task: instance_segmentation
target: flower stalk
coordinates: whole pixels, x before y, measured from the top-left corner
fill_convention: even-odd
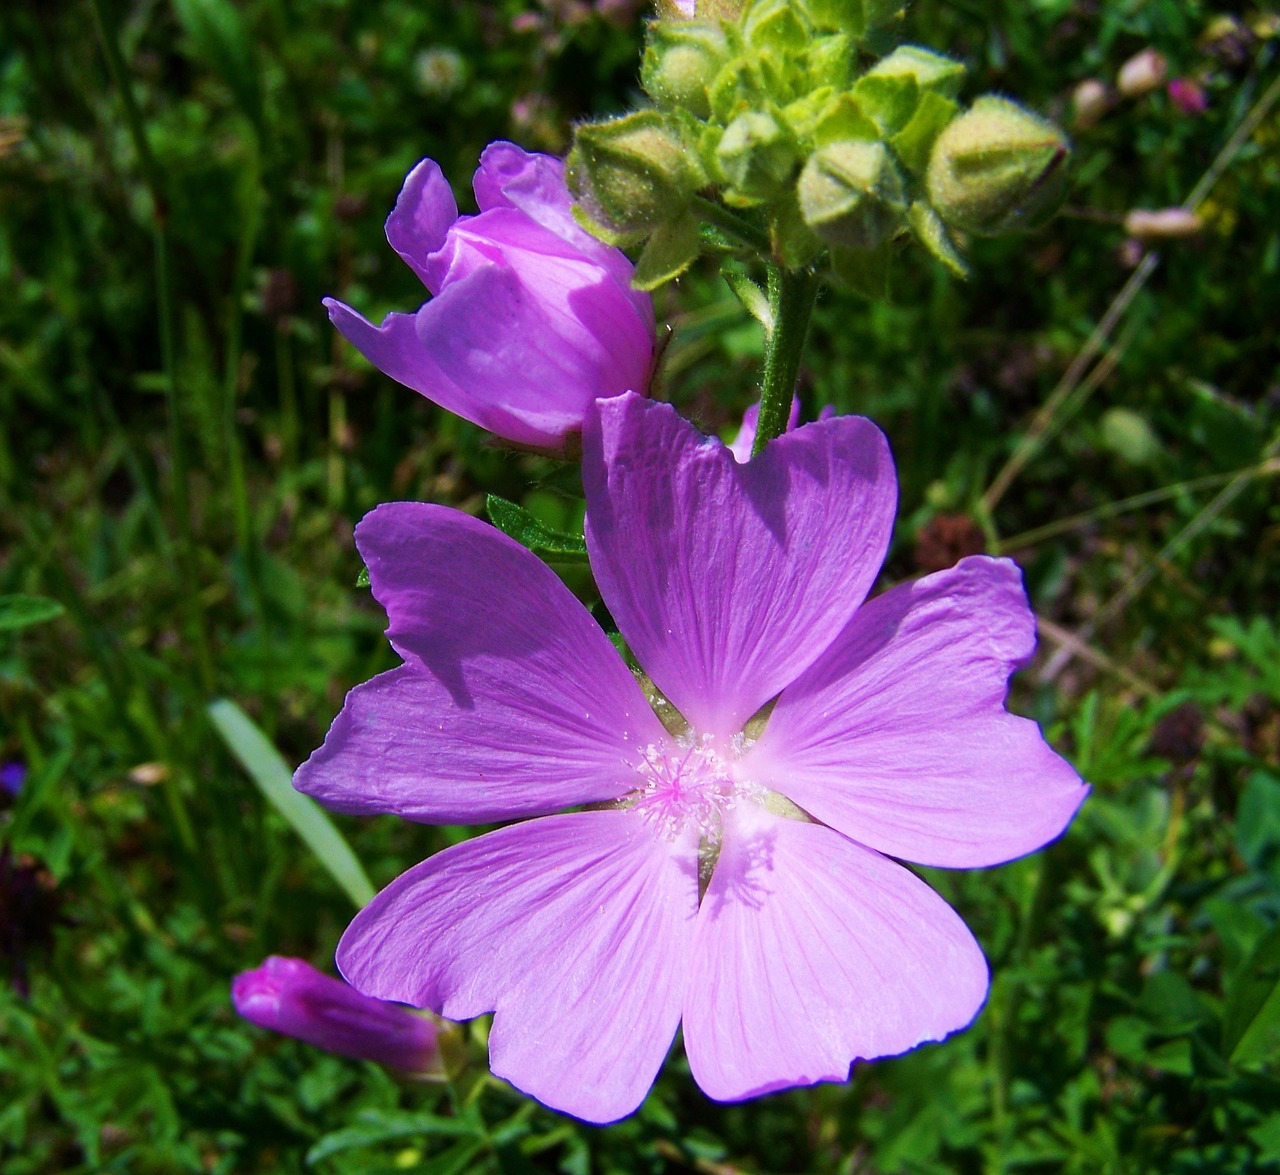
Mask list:
[[[752,456],[758,455],[768,441],[780,435],[786,430],[801,358],[811,316],[820,284],[817,275],[808,270],[793,270],[771,263],[768,269],[768,294],[773,326],[767,334],[760,409]]]

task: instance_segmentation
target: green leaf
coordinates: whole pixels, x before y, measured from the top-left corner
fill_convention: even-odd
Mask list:
[[[1270,1064],[1280,1060],[1280,926],[1263,938],[1229,986],[1223,1018],[1222,1051],[1232,1064],[1250,1066]]]
[[[240,11],[228,0],[174,0],[174,12],[197,57],[226,84],[239,107],[260,132],[263,122],[263,97],[260,70],[254,44]]]
[[[490,519],[496,527],[532,551],[563,561],[577,562],[586,560],[586,547],[582,536],[553,530],[521,506],[491,493],[486,500],[486,509]]]
[[[315,801],[295,790],[292,785],[292,772],[282,756],[252,720],[232,700],[219,699],[208,706],[209,716],[224,743],[253,780],[263,795],[316,855],[332,877],[358,908],[362,908],[373,898],[375,890],[346,840]]]
[[[418,1137],[455,1137],[484,1140],[483,1131],[473,1118],[449,1118],[429,1113],[369,1111],[361,1114],[357,1125],[341,1129],[324,1136],[308,1151],[305,1162],[311,1167],[332,1156],[350,1150]]]
[[[43,597],[19,594],[0,595],[0,631],[14,631],[57,618],[65,612],[63,605],[54,600]]]
[[[722,273],[722,277],[743,306],[765,329],[767,334],[773,327],[773,314],[764,291],[746,274],[740,270],[724,269]]]
[[[701,237],[698,218],[687,213],[674,220],[661,224],[651,236],[638,259],[632,281],[634,287],[641,290],[650,290],[678,276],[698,258],[701,250]]]

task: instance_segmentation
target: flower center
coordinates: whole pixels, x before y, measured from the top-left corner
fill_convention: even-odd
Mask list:
[[[724,755],[710,736],[681,735],[664,744],[651,744],[640,751],[640,761],[634,766],[641,783],[629,798],[629,804],[665,839],[673,841],[691,829],[697,832],[700,842],[717,845],[721,836],[722,813],[740,799],[754,793],[754,788],[736,777],[735,768],[738,757],[744,748],[742,736],[736,736]]]

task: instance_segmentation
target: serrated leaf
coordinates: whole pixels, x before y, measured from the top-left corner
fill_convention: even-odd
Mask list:
[[[257,725],[232,700],[220,699],[208,705],[209,717],[225,744],[268,801],[315,854],[327,871],[358,908],[362,908],[373,898],[375,890],[348,843],[315,800],[296,791],[292,785],[292,772],[283,757]]]
[[[65,612],[64,606],[55,600],[44,597],[21,594],[0,594],[0,631],[15,631],[58,618]]]
[[[491,493],[486,500],[486,509],[490,519],[497,528],[530,550],[566,561],[586,561],[586,548],[582,536],[558,531],[549,528],[523,507]]]

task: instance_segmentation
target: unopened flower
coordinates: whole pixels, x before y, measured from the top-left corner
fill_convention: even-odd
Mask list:
[[[27,768],[22,762],[12,761],[0,765],[0,790],[12,798],[16,798],[21,792],[27,776]]]
[[[1116,88],[1126,98],[1138,98],[1158,88],[1164,82],[1167,72],[1167,62],[1163,55],[1153,48],[1146,48],[1133,56],[1123,64],[1117,75]]]
[[[1096,125],[1103,117],[1111,104],[1111,93],[1106,85],[1096,78],[1086,78],[1076,85],[1072,95],[1073,116],[1073,125],[1076,130],[1087,130]]]
[[[1172,239],[1184,239],[1197,236],[1204,230],[1203,220],[1192,210],[1180,206],[1157,210],[1132,210],[1124,217],[1124,230],[1130,236],[1144,242]]]
[[[1034,625],[1015,564],[982,556],[862,603],[884,559],[897,499],[888,443],[870,420],[840,416],[786,432],[745,465],[662,404],[627,395],[599,403],[584,436],[587,547],[602,597],[649,681],[685,723],[661,722],[603,630],[543,561],[482,521],[433,504],[382,505],[357,526],[356,539],[403,665],[353,690],[321,749],[297,772],[295,786],[339,811],[448,823],[524,820],[447,849],[393,881],[352,923],[338,949],[339,969],[359,990],[465,1019],[492,1011],[491,1070],[550,1106],[598,1123],[627,1115],[644,1099],[681,1020],[692,1075],[711,1097],[733,1101],[785,1087],[847,1078],[851,1061],[895,1054],[965,1027],[984,1002],[989,976],[981,950],[957,914],[895,858],[946,868],[993,865],[1035,850],[1061,833],[1086,793],[1076,773],[1045,744],[1035,723],[1004,711],[1007,678],[1034,649]]]
[[[302,959],[270,956],[260,967],[237,975],[232,982],[231,997],[237,1014],[255,1025],[286,1035],[336,1054],[372,1061],[415,1074],[426,1074],[441,1069],[435,1023],[401,1006],[364,995],[336,978],[323,974]]]
[[[1208,101],[1203,86],[1190,78],[1174,78],[1167,83],[1167,92],[1174,106],[1182,113],[1189,116],[1197,116],[1205,113],[1208,108]]]
[[[331,298],[325,302],[334,325],[382,371],[443,407],[518,445],[562,452],[595,398],[628,391],[646,392],[654,354],[653,312],[649,296],[631,288],[632,265],[619,250],[605,246],[575,223],[560,161],[500,141],[486,148],[473,183],[480,215],[459,216],[452,192],[435,162],[425,159],[410,173],[386,227],[388,240],[433,295],[415,314],[392,313],[376,328],[348,306]]]

